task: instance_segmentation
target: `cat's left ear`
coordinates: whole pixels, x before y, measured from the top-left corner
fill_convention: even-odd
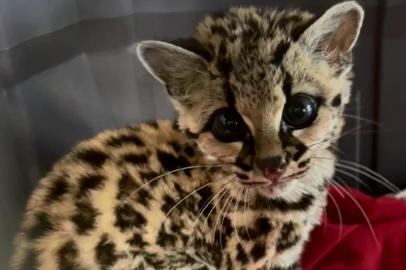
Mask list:
[[[351,56],[351,52],[358,38],[363,21],[364,16],[364,12],[361,6],[354,1],[350,1],[337,4],[327,10],[324,14],[305,30],[299,38],[299,42],[306,47],[313,53],[321,53],[327,58],[330,63],[338,65]]]
[[[148,71],[159,81],[165,85],[170,96],[175,99],[182,98],[186,95],[190,94],[193,89],[201,77],[207,75],[207,63],[205,59],[198,55],[190,51],[169,43],[158,41],[142,41],[136,45],[136,52],[138,57]]]

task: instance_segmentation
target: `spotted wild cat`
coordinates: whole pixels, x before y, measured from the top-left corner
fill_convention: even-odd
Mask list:
[[[344,122],[341,112],[349,100],[352,75],[351,52],[359,34],[363,19],[363,9],[356,2],[345,2],[334,6],[318,18],[302,10],[279,10],[250,8],[232,8],[220,15],[207,16],[197,27],[191,38],[174,42],[144,41],[131,48],[154,77],[164,84],[178,114],[177,122],[157,121],[104,132],[78,145],[43,178],[29,200],[12,262],[12,269],[300,269],[300,255],[311,230],[319,221],[326,199],[326,187],[334,172],[335,157],[331,147],[339,136]]]

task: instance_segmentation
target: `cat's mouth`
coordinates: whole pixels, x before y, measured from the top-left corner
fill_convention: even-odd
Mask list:
[[[249,178],[240,179],[239,183],[245,187],[248,188],[260,188],[271,189],[271,190],[279,186],[296,179],[299,179],[305,176],[309,169],[310,168],[305,168],[305,169],[289,174],[285,176],[281,176],[278,180],[274,181],[268,179],[261,175],[260,175],[253,173],[253,175]]]

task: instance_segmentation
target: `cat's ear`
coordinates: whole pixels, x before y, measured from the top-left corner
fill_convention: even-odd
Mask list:
[[[207,73],[207,63],[205,59],[198,55],[190,51],[166,42],[156,41],[142,41],[136,45],[136,52],[138,57],[148,71],[159,81],[165,85],[169,93],[173,98],[180,97],[190,92],[194,82]]]
[[[305,30],[299,38],[299,42],[309,49],[311,52],[324,54],[328,58],[329,62],[338,65],[347,58],[350,58],[352,50],[358,38],[363,21],[364,16],[364,12],[361,6],[354,1],[349,1],[337,4],[327,10],[324,14]]]

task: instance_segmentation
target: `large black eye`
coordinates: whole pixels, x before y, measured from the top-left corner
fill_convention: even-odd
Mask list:
[[[283,115],[283,119],[285,123],[289,126],[297,129],[306,127],[313,123],[317,115],[317,104],[314,98],[308,95],[304,94],[296,94],[288,99],[288,100],[284,107]]]
[[[228,108],[224,108],[216,111],[212,117],[211,126],[211,131],[216,138],[220,141],[226,143],[240,141],[244,140],[246,135],[247,135],[248,129],[239,113],[234,109]]]

